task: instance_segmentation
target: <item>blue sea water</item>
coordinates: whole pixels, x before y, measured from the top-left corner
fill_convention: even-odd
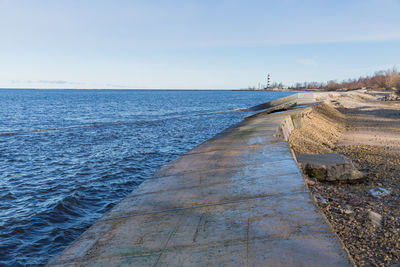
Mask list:
[[[251,114],[239,110],[291,94],[286,92],[234,91],[173,91],[151,90],[0,90],[0,265],[12,266],[43,265],[67,246],[97,219],[133,190],[160,167]]]

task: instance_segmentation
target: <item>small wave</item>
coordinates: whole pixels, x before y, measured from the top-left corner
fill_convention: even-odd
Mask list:
[[[105,122],[101,123],[97,122],[92,123],[83,125],[79,125],[64,127],[51,128],[37,129],[29,130],[25,131],[7,132],[0,133],[0,136],[9,136],[21,134],[35,133],[39,133],[51,131],[55,131],[73,129],[88,128],[93,127],[97,127],[105,125],[111,125],[122,124],[123,122],[118,121],[116,122]]]
[[[0,200],[13,200],[17,198],[10,192],[8,192],[8,193],[0,197]]]
[[[230,110],[233,112],[246,111],[249,109],[247,108],[238,108]]]
[[[248,108],[236,108],[234,109],[233,109],[221,111],[212,112],[204,113],[196,114],[199,115],[205,115],[222,114],[235,112],[239,112],[248,111]]]

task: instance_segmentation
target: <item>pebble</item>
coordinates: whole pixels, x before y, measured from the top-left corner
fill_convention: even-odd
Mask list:
[[[376,227],[380,227],[381,225],[382,220],[382,216],[378,213],[371,211],[369,211],[368,216],[371,221],[372,224]]]
[[[315,185],[316,182],[312,180],[308,179],[305,179],[305,180],[307,184],[312,186]]]
[[[349,209],[345,209],[344,212],[346,214],[353,214],[354,212],[354,211]]]

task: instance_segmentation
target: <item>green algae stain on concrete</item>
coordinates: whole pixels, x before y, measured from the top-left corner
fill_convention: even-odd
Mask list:
[[[257,132],[256,129],[257,128],[248,128],[244,129],[239,129],[233,132],[231,138],[234,139],[244,139],[249,136]]]

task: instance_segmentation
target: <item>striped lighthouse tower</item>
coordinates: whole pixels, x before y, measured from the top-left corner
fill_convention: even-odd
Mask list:
[[[267,81],[266,90],[269,90],[270,88],[270,75],[268,72],[267,77]]]

